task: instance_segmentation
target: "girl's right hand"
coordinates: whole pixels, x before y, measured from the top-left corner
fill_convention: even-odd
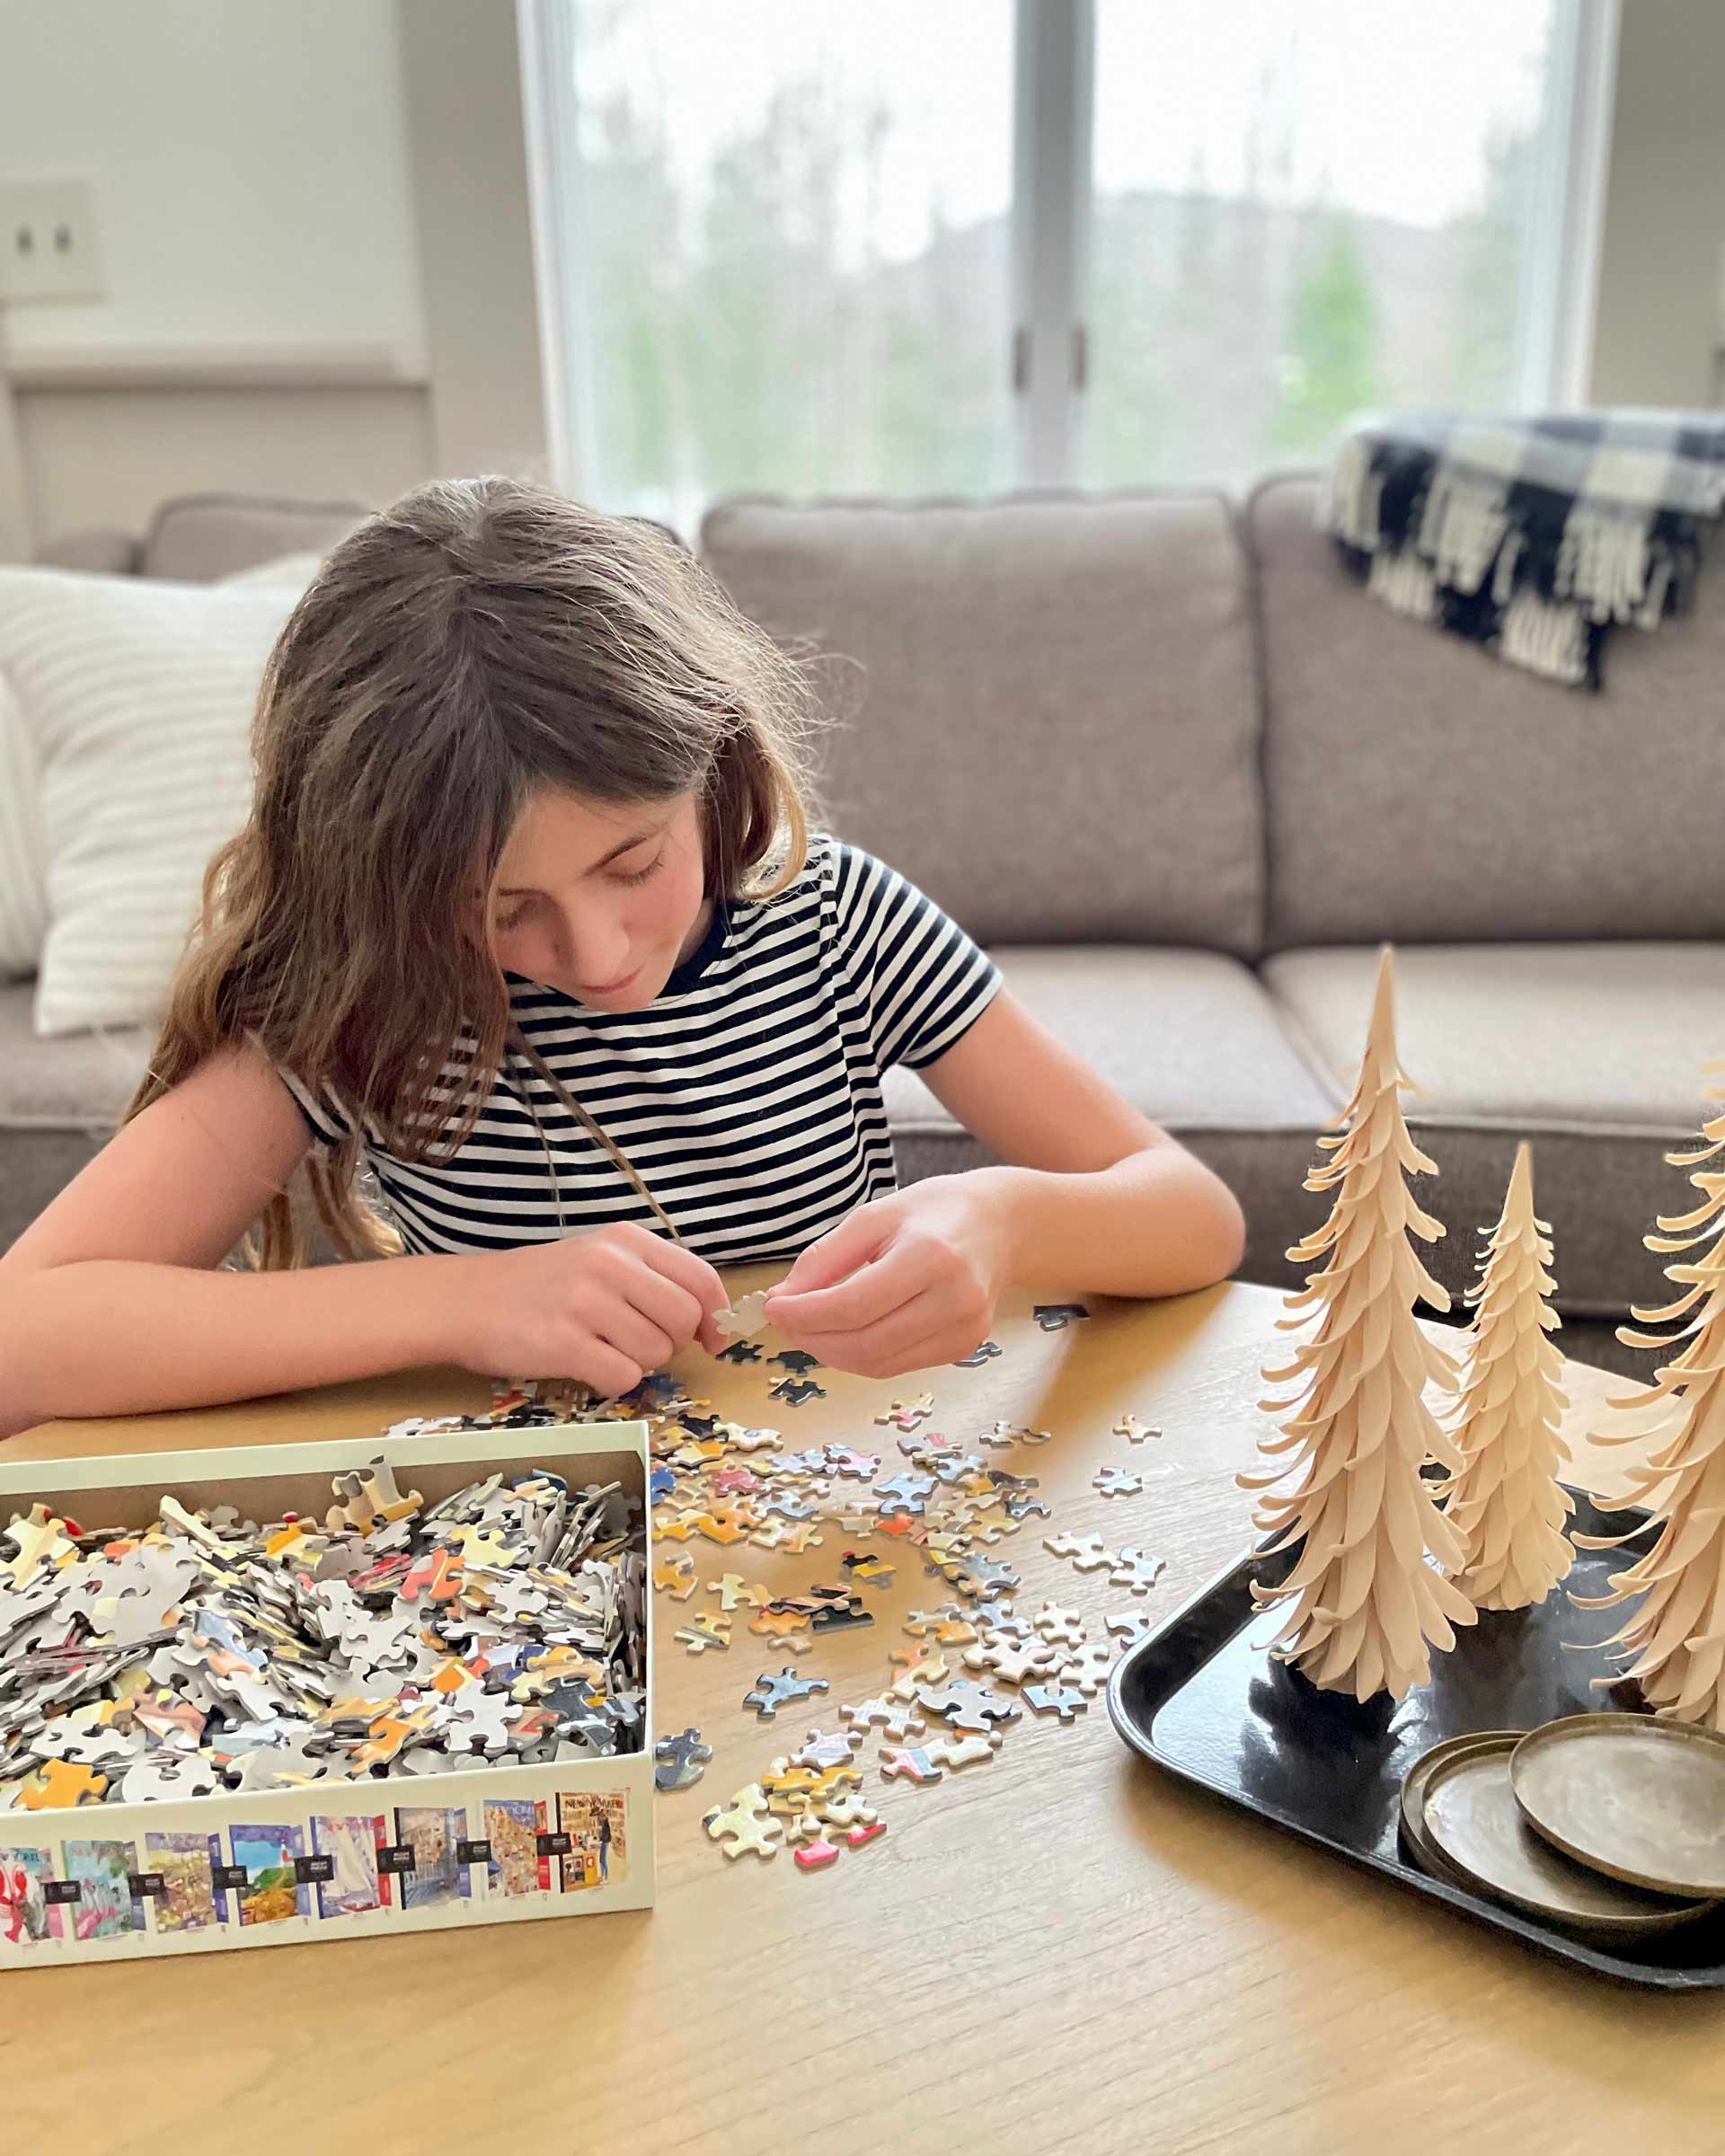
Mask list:
[[[713,1354],[727,1344],[712,1321],[730,1299],[716,1270],[688,1250],[633,1223],[579,1233],[558,1241],[450,1259],[450,1349],[460,1363],[483,1375],[578,1379],[608,1398],[627,1392],[695,1337]]]

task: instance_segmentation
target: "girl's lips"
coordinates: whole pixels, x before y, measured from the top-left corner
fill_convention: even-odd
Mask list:
[[[641,969],[639,966],[629,974],[610,983],[581,987],[578,993],[583,997],[600,996],[615,994],[632,985],[638,976]]]

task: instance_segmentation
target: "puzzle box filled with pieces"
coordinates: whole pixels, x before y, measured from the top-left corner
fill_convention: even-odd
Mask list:
[[[380,1535],[399,1571],[417,1546],[418,1601],[301,1568],[289,1599],[315,1595],[341,1613],[343,1645],[400,1619],[418,1634],[419,1706],[411,1682],[356,1683],[355,1692],[395,1691],[382,1749],[355,1755],[354,1731],[330,1716],[367,1700],[332,1701],[321,1721],[349,1737],[341,1772],[333,1773],[323,1734],[294,1754],[265,1753],[275,1772],[222,1780],[198,1739],[170,1726],[125,1768],[99,1749],[143,1717],[114,1711],[123,1682],[75,1712],[80,1760],[102,1759],[114,1780],[54,1756],[62,1784],[81,1776],[91,1801],[71,1801],[46,1771],[7,1787],[0,1816],[0,1966],[49,1966],[645,1908],[654,1902],[654,1772],[645,1425],[611,1422],[68,1461],[0,1462],[0,1637],[23,1641],[34,1664],[89,1657],[89,1639],[130,1636],[107,1601],[101,1624],[78,1618],[70,1648],[59,1609],[53,1630],[4,1621],[93,1554],[100,1537],[47,1544],[42,1521],[119,1531],[101,1557],[190,1571],[194,1550],[203,1563],[199,1583],[172,1590],[214,1612],[191,1622],[173,1609],[124,1658],[141,1693],[147,1652],[208,1656],[183,1700],[164,1686],[143,1704],[172,1726],[178,1713],[227,1725],[228,1772],[249,1711],[267,1724],[272,1706],[246,1686],[271,1683],[270,1609],[244,1597],[268,1578],[254,1553],[280,1551],[282,1533],[245,1543],[252,1570],[244,1583],[214,1533],[162,1545],[160,1525],[297,1521],[316,1538],[341,1515],[331,1492],[398,1489],[419,1496],[405,1534]],[[598,1580],[623,1600],[624,1648],[641,1690],[607,1719],[596,1664],[565,1643],[485,1655],[486,1629],[580,1639],[580,1589]],[[474,1706],[457,1715],[473,1762],[452,1766],[448,1728],[442,1754],[408,1752],[399,1733],[450,1722],[450,1685]],[[544,1550],[567,1519],[579,1523],[590,1551],[597,1516],[606,1563],[556,1571]],[[65,1686],[33,1674],[37,1709],[24,1719],[36,1753],[75,1716],[56,1704]],[[500,1569],[497,1542],[524,1516],[520,1489],[544,1537],[526,1563]],[[0,1650],[0,1721],[18,1721],[18,1659]],[[471,1594],[426,1610],[464,1558]],[[533,1606],[535,1622],[512,1628],[481,1614],[516,1604]],[[411,1508],[376,1513],[363,1498],[354,1524],[369,1533]],[[520,1756],[522,1712],[553,1733]],[[470,1499],[454,1535],[437,1524],[459,1492]],[[161,1800],[127,1801],[131,1766]],[[221,1613],[222,1597],[256,1613],[253,1630]],[[396,1749],[425,1771],[368,1768]],[[337,1537],[340,1557],[357,1564],[357,1537]]]

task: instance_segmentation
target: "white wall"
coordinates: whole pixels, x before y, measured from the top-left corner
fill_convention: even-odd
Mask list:
[[[92,182],[108,297],[97,303],[10,308],[5,327],[14,355],[101,345],[382,345],[415,357],[423,336],[394,0],[0,0],[0,174],[17,179],[74,178]]]
[[[15,305],[0,311],[0,404],[10,402],[12,455],[0,455],[0,559],[22,555],[91,524],[141,531],[160,502],[181,492],[233,490],[371,503],[386,500],[435,469],[417,230],[395,0],[0,0],[0,177],[86,180],[92,188],[104,296],[89,304]]]
[[[1725,244],[1725,124],[1721,118],[1721,85],[1725,83],[1725,0],[1624,0],[1599,286],[1592,394],[1598,402],[1690,406],[1706,405],[1721,393],[1715,348],[1720,339],[1721,255]]]

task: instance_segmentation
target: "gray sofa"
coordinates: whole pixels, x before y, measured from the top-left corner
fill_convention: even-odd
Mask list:
[[[1347,1097],[1381,939],[1397,943],[1411,1120],[1443,1173],[1422,1195],[1450,1229],[1432,1268],[1455,1290],[1472,1280],[1479,1233],[1497,1217],[1516,1139],[1531,1136],[1571,1352],[1636,1367],[1608,1335],[1632,1300],[1661,1301],[1664,1281],[1640,1240],[1657,1212],[1685,1211],[1688,1187],[1661,1157],[1697,1127],[1703,1057],[1725,1055],[1725,892],[1714,829],[1725,777],[1725,565],[1706,573],[1694,616],[1614,642],[1600,697],[1557,689],[1384,610],[1345,578],[1314,525],[1315,483],[1305,475],[1266,482],[1241,509],[1208,492],[1019,496],[980,504],[728,500],[705,517],[703,554],[741,605],[779,636],[812,643],[825,702],[842,718],[825,745],[825,784],[834,826],[919,880],[991,948],[1027,1004],[1231,1182],[1250,1220],[1246,1277],[1290,1283],[1286,1248],[1322,1217],[1325,1201],[1302,1189],[1316,1132]],[[8,1239],[91,1151],[143,1053],[137,1042],[35,1041],[24,988],[0,989],[0,1241]],[[895,1072],[889,1094],[907,1177],[964,1168],[980,1156],[913,1073]],[[193,559],[210,564],[215,535],[180,533]],[[309,543],[279,529],[275,552]]]

